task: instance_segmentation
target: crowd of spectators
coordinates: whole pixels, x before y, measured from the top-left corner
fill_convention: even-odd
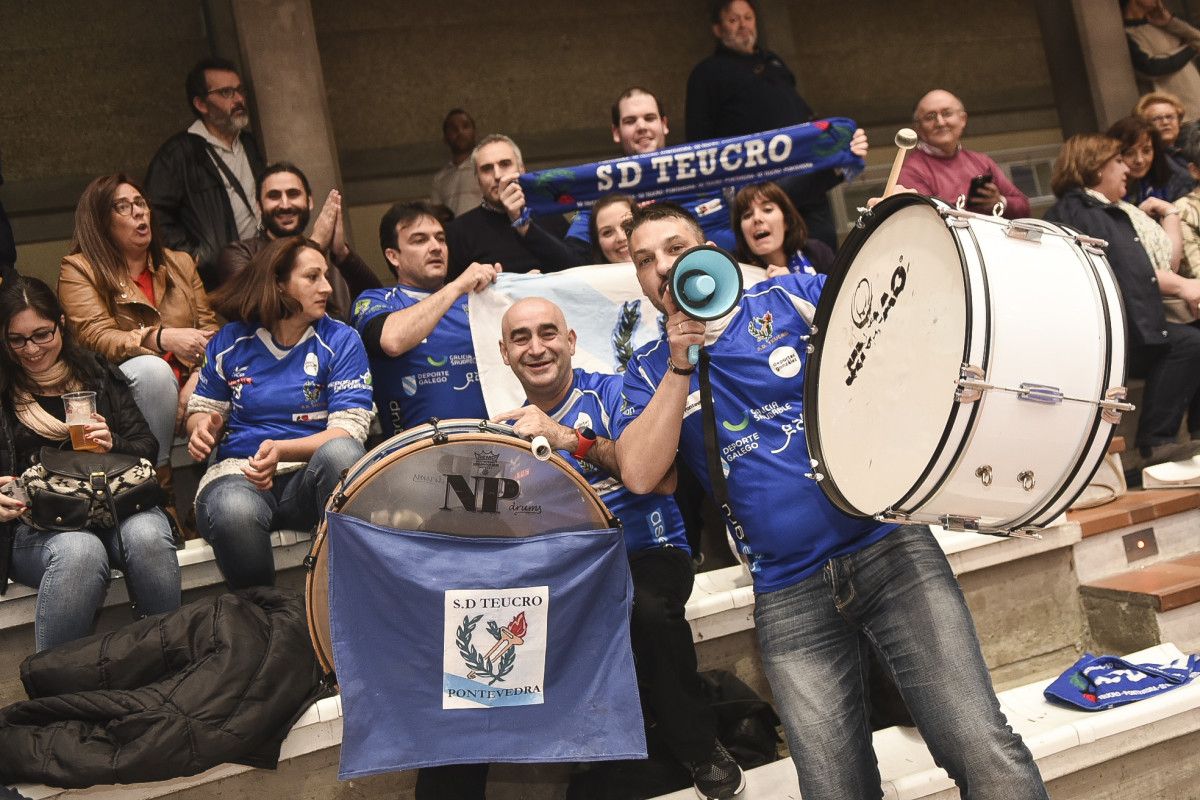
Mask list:
[[[198,63],[184,81],[194,123],[165,142],[147,166],[144,184],[124,172],[98,177],[82,193],[55,294],[41,281],[17,276],[12,232],[0,207],[0,392],[0,475],[20,474],[43,445],[60,446],[68,437],[59,395],[83,388],[98,393],[98,415],[86,434],[100,450],[145,456],[173,498],[170,449],[179,434],[204,470],[195,504],[195,521],[230,588],[274,584],[270,531],[315,525],[341,472],[361,457],[375,413],[386,436],[432,417],[486,417],[466,311],[468,295],[489,287],[501,272],[552,272],[581,264],[636,262],[629,237],[639,225],[676,225],[671,215],[643,220],[635,198],[612,193],[574,217],[531,217],[518,177],[526,170],[518,143],[497,132],[476,139],[476,121],[461,107],[448,111],[441,130],[451,158],[434,176],[430,203],[396,203],[381,218],[378,243],[396,284],[386,287],[346,240],[344,197],[332,189],[316,211],[309,179],[297,164],[265,161],[252,134],[245,85],[234,63],[211,57]],[[1135,68],[1154,78],[1155,90],[1106,132],[1070,137],[1053,170],[1054,206],[1045,217],[1109,242],[1108,257],[1124,296],[1133,373],[1147,380],[1136,443],[1150,461],[1176,460],[1200,454],[1200,107],[1200,76],[1191,60],[1200,33],[1149,0],[1121,0]],[[26,524],[23,501],[0,493],[4,575],[40,590],[35,639],[40,650],[88,633],[114,565],[138,585],[139,613],[166,612],[180,603],[172,526],[188,536],[193,522],[171,504],[123,519],[118,530],[50,532]],[[815,115],[782,58],[760,46],[753,2],[728,0],[713,5],[714,50],[688,76],[685,127],[690,142],[745,134],[812,121]],[[845,179],[839,170],[826,170],[699,199],[683,210],[711,238],[776,279],[827,274],[834,264],[837,238],[826,192]],[[916,100],[912,119],[919,141],[899,176],[902,186],[971,210],[1013,218],[1029,215],[1030,203],[992,157],[962,147],[968,112],[960,97],[935,88]],[[584,386],[619,396],[614,381],[571,370],[572,335],[560,309],[531,303],[506,317],[501,349],[537,408],[558,414],[562,386]],[[678,755],[707,797],[729,797],[745,783],[700,707],[695,722],[677,723]],[[626,156],[663,149],[670,124],[661,100],[649,89],[630,86],[611,107],[612,140]],[[615,451],[552,428],[590,481],[596,469],[619,473]],[[666,547],[690,552],[683,526],[701,490],[691,475],[692,490],[674,502],[672,538],[630,541],[630,554]],[[669,591],[678,623],[692,580],[674,567],[670,582],[647,570],[634,582],[643,597]],[[684,652],[646,682],[694,690],[695,657]],[[418,786],[419,798],[450,792],[432,772]],[[666,645],[644,630],[634,637],[644,652]],[[673,468],[667,492],[689,477],[682,461]],[[692,644],[670,627],[675,657]],[[849,148],[865,156],[866,137],[860,129]],[[1184,421],[1191,440],[1177,441]],[[690,375],[667,358],[670,372]]]

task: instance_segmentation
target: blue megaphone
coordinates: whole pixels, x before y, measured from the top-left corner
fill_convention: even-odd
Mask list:
[[[743,288],[743,277],[736,260],[728,251],[713,245],[701,245],[687,250],[679,256],[672,268],[669,281],[672,295],[676,303],[685,314],[694,319],[705,321],[719,318],[730,312],[738,304]],[[697,364],[700,346],[693,345],[689,348],[688,359],[691,364]]]

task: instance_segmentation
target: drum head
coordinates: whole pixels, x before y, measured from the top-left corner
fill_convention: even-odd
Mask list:
[[[617,524],[596,492],[566,461],[556,454],[541,462],[533,454],[530,443],[516,436],[510,427],[473,420],[453,420],[414,428],[393,437],[362,457],[346,474],[340,508],[338,491],[331,499],[330,509],[380,526],[475,537],[521,537],[555,532],[604,529]],[[328,607],[328,551],[325,545],[327,526],[322,521],[309,558],[306,599],[310,631],[320,664],[329,675],[333,669]]]
[[[804,416],[809,451],[824,479],[819,484],[832,502],[849,515],[876,516],[911,493],[941,447],[954,409],[954,385],[965,357],[970,312],[964,259],[957,242],[931,200],[915,195],[900,195],[880,203],[845,243],[819,301],[815,319],[814,350],[806,366]]]

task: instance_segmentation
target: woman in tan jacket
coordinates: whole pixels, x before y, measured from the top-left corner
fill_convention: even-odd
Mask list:
[[[158,461],[160,474],[167,467],[176,427],[197,380],[205,345],[218,326],[191,256],[163,248],[154,235],[150,208],[139,186],[125,174],[119,173],[94,179],[83,192],[75,211],[75,231],[70,254],[62,260],[57,293],[82,345],[117,363],[130,382],[135,401],[159,442]]]

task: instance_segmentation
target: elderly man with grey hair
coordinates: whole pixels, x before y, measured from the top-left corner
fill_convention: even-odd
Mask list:
[[[995,161],[985,154],[963,148],[961,142],[967,121],[967,113],[961,99],[944,89],[934,89],[923,96],[915,106],[913,118],[919,141],[916,148],[907,155],[898,182],[922,194],[938,198],[953,206],[961,195],[968,210],[989,214],[999,205],[1004,216],[1010,219],[1029,216],[1030,208],[1028,199],[1009,179]]]
[[[492,134],[483,138],[475,147],[471,159],[482,197],[480,206],[455,218],[446,229],[447,242],[451,260],[448,279],[452,280],[470,264],[476,262],[501,264],[506,272],[526,273],[535,271],[550,272],[582,264],[581,256],[565,245],[566,222],[560,215],[535,219],[530,216],[518,178],[525,168],[520,149],[512,139],[500,134]]]

